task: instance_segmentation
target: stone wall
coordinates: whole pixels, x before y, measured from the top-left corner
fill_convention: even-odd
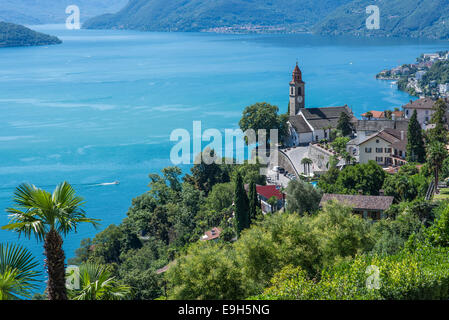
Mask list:
[[[278,153],[278,165],[283,168],[290,173],[292,173],[296,175],[298,175],[291,162],[287,155],[282,151],[280,150]]]
[[[315,171],[326,171],[328,170],[327,165],[331,156],[335,154],[322,148],[317,145],[313,144],[312,143],[309,147],[308,157],[313,161],[315,167]]]

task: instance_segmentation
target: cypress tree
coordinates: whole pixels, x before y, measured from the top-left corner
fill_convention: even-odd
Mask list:
[[[257,213],[257,209],[259,206],[259,201],[257,195],[257,191],[255,182],[251,181],[249,188],[249,211],[250,225],[256,218]]]
[[[440,99],[434,104],[433,108],[434,112],[431,118],[430,122],[436,126],[432,129],[428,130],[428,139],[429,144],[436,141],[447,144],[448,140],[448,134],[446,128],[446,118],[447,106],[445,100]]]
[[[348,114],[344,112],[341,112],[339,120],[338,119],[337,129],[341,131],[343,136],[349,136],[352,134],[353,130],[353,126],[351,122],[351,120]]]
[[[236,230],[238,235],[240,235],[241,231],[249,227],[250,222],[249,215],[249,201],[246,193],[241,175],[237,171],[236,179],[235,188],[234,209],[235,207]]]
[[[422,134],[422,129],[417,119],[417,112],[418,111],[414,110],[408,126],[407,145],[407,161],[412,162],[417,162],[421,163],[425,162],[426,153],[425,148],[424,142]]]

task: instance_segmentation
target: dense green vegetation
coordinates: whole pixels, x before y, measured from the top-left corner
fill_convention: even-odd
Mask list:
[[[358,194],[360,192],[366,195],[378,195],[383,185],[386,174],[385,174],[384,170],[373,161],[366,164],[358,164],[350,166],[347,166],[341,171],[335,167],[331,167],[323,177],[319,180],[318,185],[325,193]]]
[[[428,71],[424,74],[420,83],[421,87],[428,87],[432,85],[432,82],[435,82],[436,85],[449,83],[449,61],[438,61],[432,65]]]
[[[0,22],[0,48],[3,47],[31,46],[59,44],[62,43],[57,37],[51,36],[41,33],[36,32],[23,26],[18,25],[10,23]]]
[[[7,210],[12,215],[10,223],[3,227],[44,241],[49,279],[46,294],[51,299],[103,300],[120,299],[429,299],[447,299],[449,295],[449,200],[424,200],[430,180],[449,176],[449,156],[439,148],[447,142],[447,132],[444,128],[445,105],[438,102],[431,122],[436,126],[425,134],[427,163],[420,167],[412,163],[403,166],[397,174],[390,175],[374,162],[363,164],[348,164],[340,171],[332,161],[328,172],[319,178],[318,189],[303,180],[292,180],[285,190],[287,203],[286,209],[275,208],[274,212],[262,214],[255,194],[256,184],[265,184],[265,177],[260,175],[261,165],[246,162],[242,164],[195,164],[185,176],[179,167],[167,167],[159,174],[150,174],[149,191],[134,199],[126,217],[119,226],[111,225],[91,239],[85,239],[69,263],[79,265],[81,272],[81,285],[79,289],[66,290],[61,234],[66,234],[82,222],[97,222],[87,218],[81,208],[83,201],[66,182],[61,184],[52,194],[28,185],[19,186],[14,197],[15,207]],[[385,211],[384,219],[375,222],[353,213],[353,209],[346,204],[333,201],[320,205],[322,192],[352,194],[378,195],[382,189],[395,199],[395,204]],[[29,297],[29,286],[13,289],[18,268],[11,263],[3,263],[0,251],[0,291],[2,298],[11,298],[11,293]],[[201,238],[203,234],[215,227],[222,229],[220,238],[208,241]],[[347,140],[339,131],[334,147],[342,150]],[[24,266],[32,272],[27,281],[34,280],[33,261]],[[214,155],[213,150],[206,149],[202,155]],[[270,108],[272,115],[277,110]]]
[[[219,0],[215,1],[197,0],[189,1],[175,0],[171,1],[157,0],[150,1],[144,0],[131,0],[125,8],[116,14],[108,14],[88,20],[84,26],[88,28],[106,28],[135,29],[147,31],[199,31],[219,27],[227,27],[251,25],[274,26],[282,27],[281,31],[308,31],[310,27],[340,5],[350,2],[352,0],[323,0],[319,1],[307,0],[274,0],[270,1],[264,0]]]
[[[88,262],[106,265],[120,282],[133,288],[133,299],[154,299],[165,294],[164,276],[155,272],[170,263],[174,264],[181,252],[188,252],[191,245],[197,242],[204,233],[214,227],[219,227],[223,230],[222,239],[229,241],[236,236],[239,231],[249,227],[249,201],[244,190],[242,194],[243,184],[252,184],[250,182],[265,183],[264,178],[259,175],[260,165],[256,164],[228,165],[220,165],[213,163],[209,165],[202,163],[193,166],[190,173],[181,179],[181,170],[176,167],[169,167],[162,170],[162,175],[150,174],[150,190],[135,199],[124,220],[119,226],[111,225],[93,239],[84,240],[75,258],[70,260],[71,265]],[[243,224],[235,222],[232,218],[235,193],[247,197],[241,199]],[[256,216],[260,216],[260,209],[256,208]],[[208,180],[212,175],[217,178]],[[236,210],[236,216],[240,215]]]
[[[449,36],[449,27],[445,22],[449,16],[449,3],[445,0],[379,0],[374,2],[371,0],[355,0],[338,8],[314,27],[314,31],[318,33],[330,35],[380,36],[415,37],[425,37],[437,39],[447,39]],[[364,9],[370,5],[375,5],[379,7],[380,13],[380,29],[376,30],[370,30],[366,28],[366,20],[369,16]]]
[[[87,21],[84,27],[91,28],[106,28],[135,29],[149,31],[199,31],[222,27],[236,27],[233,31],[247,32],[252,30],[237,29],[243,26],[272,26],[277,28],[271,30],[267,28],[262,31],[287,32],[315,32],[328,35],[340,35],[349,34],[353,35],[419,37],[426,37],[442,39],[447,39],[449,35],[449,27],[444,22],[449,16],[449,7],[446,0],[425,0],[421,1],[409,0],[379,0],[374,2],[370,0],[331,0],[309,1],[299,0],[287,1],[283,0],[265,1],[239,0],[224,0],[214,1],[196,0],[187,2],[179,0],[167,2],[160,0],[155,1],[137,0],[131,0],[125,8],[116,14],[108,14],[96,17]],[[367,18],[366,7],[374,4],[380,7],[380,30],[367,30],[365,23]]]

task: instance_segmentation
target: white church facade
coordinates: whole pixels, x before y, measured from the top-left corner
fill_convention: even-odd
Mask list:
[[[289,116],[288,125],[289,135],[286,142],[287,146],[295,146],[307,144],[329,138],[331,129],[336,129],[341,113],[346,113],[353,121],[356,120],[351,110],[347,105],[335,107],[313,108],[305,108],[305,83],[302,79],[302,73],[297,63],[292,75],[292,80],[289,85]]]

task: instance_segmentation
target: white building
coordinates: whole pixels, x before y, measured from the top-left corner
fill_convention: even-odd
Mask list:
[[[374,161],[382,166],[401,165],[405,164],[407,139],[406,136],[407,132],[390,129],[385,129],[358,141],[358,154],[360,163],[367,163],[370,161]]]
[[[418,81],[422,80],[423,77],[426,73],[426,71],[417,71],[415,74],[415,79]]]
[[[449,91],[449,83],[445,83],[447,84],[440,84],[439,87],[439,93],[443,95],[446,95]]]
[[[413,101],[407,104],[402,107],[404,111],[404,115],[406,119],[410,119],[412,116],[415,109],[417,112],[417,118],[420,125],[424,128],[426,124],[430,122],[431,117],[434,112],[433,108],[435,101],[430,98],[421,98],[421,99]]]
[[[305,108],[305,83],[302,79],[302,74],[297,64],[294,70],[289,92],[290,100],[289,108],[290,114],[288,122],[289,134],[286,144],[290,146],[297,146],[301,144],[307,144],[329,138],[330,130],[336,128],[340,117],[342,113],[347,114],[352,122],[356,120],[351,110],[347,105],[336,107],[314,108]]]

